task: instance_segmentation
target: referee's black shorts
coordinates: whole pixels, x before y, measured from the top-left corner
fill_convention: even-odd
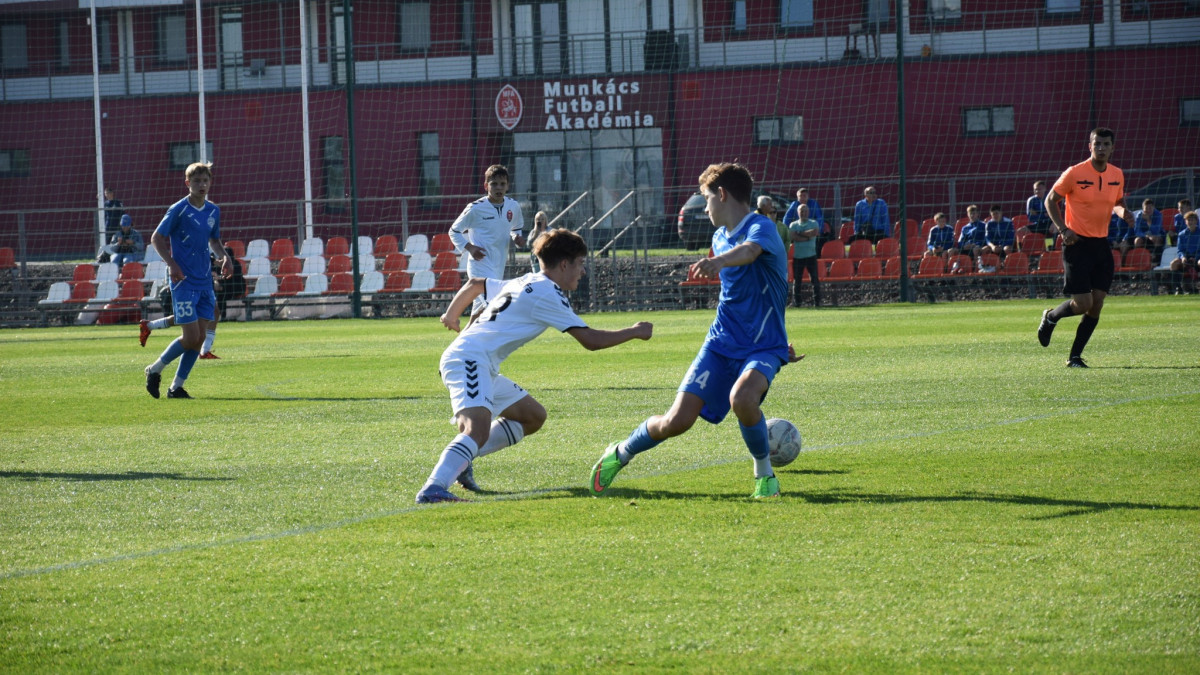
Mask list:
[[[1063,255],[1064,273],[1064,294],[1069,295],[1087,294],[1095,290],[1109,293],[1114,275],[1114,263],[1111,246],[1106,238],[1079,237],[1076,243],[1064,247]]]

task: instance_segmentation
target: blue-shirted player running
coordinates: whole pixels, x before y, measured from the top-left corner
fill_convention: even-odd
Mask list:
[[[779,496],[779,484],[770,464],[766,420],[760,406],[776,373],[784,364],[801,360],[787,340],[784,312],[788,293],[786,248],[773,221],[754,212],[751,204],[752,178],[748,170],[737,163],[712,164],[699,176],[700,191],[707,201],[706,212],[716,229],[712,242],[714,256],[695,263],[691,269],[697,276],[709,278],[720,274],[721,290],[716,316],[703,345],[684,378],[672,407],[664,415],[647,418],[625,441],[611,444],[593,468],[588,487],[595,496],[604,492],[618,473],[634,456],[689,430],[698,417],[717,425],[732,408],[739,422],[742,435],[755,463],[755,498]]]
[[[233,268],[220,239],[220,209],[206,200],[212,181],[211,166],[205,163],[193,163],[185,170],[185,183],[190,191],[188,196],[171,206],[151,237],[151,242],[169,269],[172,294],[172,307],[175,323],[182,328],[182,336],[170,343],[156,361],[145,369],[147,390],[155,399],[160,397],[161,370],[178,357],[180,361],[174,380],[167,393],[168,398],[191,398],[183,386],[196,360],[210,325],[215,325],[216,300],[209,251],[213,253],[221,264],[222,275],[228,275]]]

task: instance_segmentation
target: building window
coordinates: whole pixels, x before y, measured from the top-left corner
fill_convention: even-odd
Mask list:
[[[26,177],[30,175],[30,154],[28,150],[0,150],[0,178]]]
[[[199,142],[182,142],[169,145],[169,161],[170,169],[180,171],[184,170],[193,163],[202,161]],[[213,142],[209,140],[206,144],[206,155],[203,161],[213,163]]]
[[[69,69],[71,65],[70,54],[70,46],[69,23],[65,20],[59,20],[57,28],[57,48],[58,55],[57,64],[60,69]]]
[[[814,24],[813,0],[782,0],[780,7],[780,24],[783,29],[811,28]]]
[[[25,24],[6,24],[0,27],[0,68],[6,71],[16,71],[25,70],[29,68],[26,28]]]
[[[321,138],[322,160],[326,203],[325,211],[329,213],[341,213],[346,207],[345,199],[348,193],[345,168],[344,151],[344,138],[339,136]]]
[[[733,29],[740,32],[748,30],[747,6],[746,0],[736,0],[733,4]]]
[[[167,14],[158,16],[156,27],[156,53],[160,63],[184,63],[188,62],[187,27],[187,19],[185,14]]]
[[[1180,100],[1180,112],[1181,126],[1200,126],[1200,98],[1186,98]]]
[[[929,12],[929,18],[933,21],[956,21],[961,19],[961,0],[929,0],[928,8]]]
[[[1081,13],[1081,0],[1046,0],[1046,12],[1049,14],[1077,14]]]
[[[100,65],[106,67],[111,66],[113,62],[112,35],[112,25],[110,19],[100,19],[97,35],[98,39],[98,56]]]
[[[782,117],[755,118],[755,144],[794,144],[803,142],[803,118],[799,116],[780,116]]]
[[[1010,135],[1015,133],[1015,124],[1014,109],[1011,105],[981,108],[964,108],[963,113],[963,124],[964,136],[983,136]]]
[[[419,52],[426,51],[431,47],[430,2],[403,2],[398,5],[397,20],[397,40],[400,50],[404,52]]]
[[[420,161],[420,176],[419,195],[429,198],[424,201],[424,207],[441,207],[441,200],[436,198],[442,194],[440,174],[440,154],[438,133],[434,132],[420,133],[418,138]]]

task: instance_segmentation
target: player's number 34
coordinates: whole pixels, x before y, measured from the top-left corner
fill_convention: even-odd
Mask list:
[[[705,389],[710,373],[708,369],[698,374],[693,371],[689,371],[684,385],[694,383],[698,385],[701,389]]]

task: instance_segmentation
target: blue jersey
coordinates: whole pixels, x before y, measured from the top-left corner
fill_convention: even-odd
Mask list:
[[[198,289],[212,289],[212,266],[210,258],[210,238],[220,239],[219,227],[220,211],[218,206],[206,201],[203,208],[198,209],[189,203],[188,198],[184,198],[170,207],[155,232],[169,238],[171,243],[171,255],[184,273],[185,279],[178,285]]]
[[[712,241],[714,255],[722,255],[741,243],[752,242],[762,247],[762,253],[750,264],[723,268],[720,272],[721,288],[716,317],[708,333],[705,344],[709,350],[730,358],[740,359],[756,353],[767,352],[776,355],[786,364],[788,357],[784,310],[788,294],[787,271],[787,251],[774,223],[763,215],[751,212],[731,231],[722,227],[715,231]]]

